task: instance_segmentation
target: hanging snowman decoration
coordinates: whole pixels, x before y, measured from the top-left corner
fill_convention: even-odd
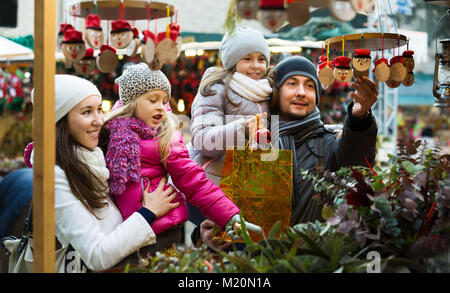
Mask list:
[[[90,47],[97,49],[99,49],[100,48],[104,41],[104,36],[103,31],[101,25],[101,21],[99,16],[95,14],[91,14],[86,17],[86,21],[85,23],[86,27],[85,32],[86,41]]]
[[[120,49],[126,49],[133,39],[133,34],[132,29],[130,25],[127,21],[120,19],[112,22],[111,26],[112,24],[110,35],[111,43],[115,48]]]
[[[57,38],[57,48],[60,49],[61,49],[63,40],[64,40],[64,34],[67,29],[74,29],[72,25],[71,24],[63,23],[59,25],[61,26],[60,27]]]
[[[180,26],[175,24],[170,24],[167,31],[159,33],[157,37],[157,44],[155,50],[155,57],[163,64],[169,64],[175,62],[179,55],[179,47],[177,43]]]
[[[64,33],[64,39],[62,43],[62,50],[65,57],[65,64],[66,68],[71,68],[73,63],[74,62],[79,60],[83,58],[85,54],[86,46],[85,48],[85,43],[82,37],[82,33],[74,29],[67,29]]]
[[[414,51],[412,50],[408,50],[402,53],[404,63],[407,73],[402,83],[406,86],[412,86],[412,85],[414,82],[414,75],[413,71],[415,66],[415,63],[413,57]]]
[[[141,52],[143,61],[149,65],[151,65],[154,59],[155,53],[156,41],[156,37],[153,32],[152,32],[148,30],[143,30],[142,32],[143,36],[141,48]]]
[[[335,58],[334,57],[333,64],[334,68],[333,73],[336,80],[342,83],[348,82],[351,80],[352,76],[352,70],[350,66],[351,59],[349,57],[343,56],[339,56]]]
[[[95,68],[95,64],[94,49],[89,47],[86,51],[85,56],[81,59],[77,61],[76,60],[73,64],[75,70],[78,74],[87,76],[91,74]]]
[[[97,68],[102,72],[105,73],[109,73],[113,71],[114,71],[117,66],[118,62],[118,59],[116,53],[116,49],[108,45],[105,44],[101,46],[99,55],[97,56],[96,61]]]
[[[354,54],[352,59],[353,75],[354,78],[360,78],[363,76],[368,76],[369,74],[369,70],[371,65],[371,61],[370,50],[364,49],[354,49]]]
[[[396,82],[400,82],[401,83],[404,79],[406,75],[406,68],[404,65],[403,57],[401,56],[394,56],[390,61],[390,79],[391,79]]]
[[[137,28],[133,26],[132,30],[133,34],[133,38],[129,45],[126,49],[126,55],[131,57],[136,55],[137,52],[140,45],[139,32]]]
[[[256,19],[256,15],[259,3],[259,0],[238,0],[236,4],[237,13],[241,18],[249,20],[254,19]]]
[[[331,68],[329,63],[327,57],[321,54],[320,58],[320,62],[318,66],[318,76],[319,80],[324,88],[326,89],[331,85],[334,83],[335,79],[333,72],[333,68]]]
[[[311,16],[308,3],[304,0],[287,0],[287,19],[290,25],[293,26],[301,26],[308,22]]]
[[[288,18],[287,13],[284,7],[284,0],[260,0],[259,7],[257,11],[257,20],[261,22],[264,27],[272,31],[276,31],[280,27],[281,27]]]
[[[389,79],[390,75],[390,69],[388,65],[388,60],[384,58],[380,58],[374,62],[374,68],[373,70],[375,78],[378,82],[385,82]]]

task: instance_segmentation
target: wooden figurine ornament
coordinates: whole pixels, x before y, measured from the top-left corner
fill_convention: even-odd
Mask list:
[[[407,72],[411,72],[414,70],[415,64],[413,56],[414,55],[414,51],[412,50],[406,50],[408,51],[404,51],[402,55],[403,57],[404,66],[406,67]]]
[[[287,15],[288,21],[291,26],[299,26],[303,25],[308,22],[311,16],[309,9],[309,6],[306,1],[302,0],[288,0],[287,13]]]
[[[133,39],[130,43],[128,47],[126,49],[126,55],[129,56],[135,56],[137,52],[140,45],[139,32],[137,28],[135,27],[132,28],[133,35]]]
[[[152,63],[155,57],[156,37],[151,31],[147,30],[142,30],[143,38],[141,48],[141,52],[143,61],[149,65]]]
[[[411,71],[407,73],[405,78],[402,83],[404,85],[408,87],[413,85],[414,81],[414,73]]]
[[[71,24],[63,23],[59,25],[61,26],[60,27],[57,38],[57,46],[60,50],[62,47],[62,43],[64,39],[64,32],[68,29],[74,29],[72,25]]]
[[[363,76],[368,76],[369,74],[369,70],[371,65],[371,61],[370,50],[364,49],[354,49],[354,54],[352,59],[353,75],[354,78],[360,78]]]
[[[237,14],[242,18],[247,20],[256,19],[256,15],[259,3],[259,0],[238,0],[236,6],[237,10]]]
[[[348,82],[351,80],[352,76],[352,70],[350,66],[351,59],[349,57],[343,56],[339,56],[335,58],[334,57],[333,64],[334,68],[333,73],[335,78],[340,82],[345,83],[343,82]]]
[[[87,50],[86,48],[85,56],[81,59],[73,63],[73,66],[75,70],[78,74],[87,76],[91,74],[95,68],[95,64],[94,49],[92,48],[88,48]]]
[[[103,31],[101,25],[101,21],[99,16],[95,14],[91,14],[86,17],[86,26],[85,35],[86,41],[90,47],[98,49],[100,48],[104,41],[104,36]]]
[[[177,41],[179,34],[179,25],[175,25],[171,24],[169,27],[169,32],[162,32],[158,34],[157,39],[157,44],[155,50],[155,55],[158,60],[163,64],[169,64],[175,62],[179,55],[179,47]]]
[[[318,76],[319,80],[324,88],[326,89],[331,85],[334,83],[335,78],[333,73],[333,69],[331,68],[327,62],[327,57],[323,55],[321,56],[320,57],[320,62],[318,66]]]
[[[105,44],[101,46],[99,55],[97,56],[96,61],[97,68],[102,72],[105,73],[109,73],[115,70],[116,68],[118,63],[118,59],[116,53],[116,49],[108,45]]]
[[[391,88],[396,88],[400,86],[401,84],[401,82],[398,82],[394,80],[390,77],[389,78],[386,82],[385,82],[388,87]]]
[[[65,64],[66,68],[71,68],[74,61],[78,61],[84,57],[86,48],[85,43],[82,37],[82,33],[74,29],[67,29],[64,33],[64,39],[62,43],[62,50],[65,57]]]
[[[390,69],[388,65],[388,60],[384,58],[382,58],[375,61],[374,64],[375,65],[373,69],[374,75],[376,80],[380,82],[387,82],[390,76]]]
[[[401,56],[394,56],[390,61],[390,77],[393,81],[400,82],[400,83],[405,79],[406,73],[407,73],[406,68],[403,63],[403,57]]]
[[[122,49],[126,48],[130,43],[133,39],[133,34],[132,29],[130,25],[127,21],[120,19],[112,22],[112,26],[110,34],[111,38],[111,43],[115,48]]]
[[[259,7],[257,11],[257,20],[259,20],[264,27],[272,31],[276,31],[280,27],[281,27],[288,18],[287,14],[284,7],[284,0],[260,0]]]

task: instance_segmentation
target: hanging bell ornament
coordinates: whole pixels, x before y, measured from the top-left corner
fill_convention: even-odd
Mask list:
[[[104,36],[103,31],[101,25],[101,21],[99,16],[95,14],[91,14],[86,17],[85,28],[85,35],[86,41],[90,47],[98,49],[100,48],[104,41]]]
[[[88,48],[87,50],[86,48],[85,56],[81,59],[77,61],[74,61],[73,66],[75,70],[78,74],[87,76],[91,74],[95,68],[95,64],[94,49],[92,48]]]
[[[385,82],[389,79],[390,75],[390,69],[388,65],[388,60],[384,58],[382,58],[375,61],[374,64],[375,65],[373,70],[374,74],[376,80],[380,82]]]
[[[81,32],[74,29],[67,29],[64,33],[64,39],[62,42],[62,50],[65,57],[65,64],[66,68],[71,68],[74,61],[78,61],[84,57],[86,49],[84,40],[83,40]]]
[[[333,64],[334,68],[333,73],[336,80],[342,83],[348,82],[351,80],[352,76],[352,70],[350,66],[351,59],[349,57],[343,56],[339,56],[335,58],[334,57]]]
[[[109,73],[115,70],[117,66],[118,62],[118,58],[117,57],[115,48],[112,47],[105,44],[101,46],[100,50],[100,54],[97,56],[96,61],[97,68],[102,72],[105,73]]]
[[[110,35],[111,44],[116,48],[119,49],[123,49],[127,48],[130,43],[133,39],[133,34],[132,29],[130,25],[127,21],[120,19],[112,22],[111,25],[112,25]]]

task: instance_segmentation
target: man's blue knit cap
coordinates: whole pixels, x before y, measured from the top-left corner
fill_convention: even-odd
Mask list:
[[[281,87],[288,77],[297,75],[309,77],[315,83],[316,91],[316,104],[318,104],[322,88],[320,83],[318,79],[317,70],[313,63],[306,58],[301,56],[292,56],[285,59],[278,63],[275,67],[275,77],[277,90]]]

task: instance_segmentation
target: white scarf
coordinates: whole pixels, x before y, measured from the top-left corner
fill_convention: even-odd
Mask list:
[[[245,99],[255,102],[259,102],[268,100],[272,92],[272,87],[267,79],[263,79],[255,80],[241,73],[235,72],[232,77],[229,83],[229,87],[235,92]]]
[[[77,147],[76,152],[80,160],[87,164],[90,169],[101,181],[106,183],[109,178],[109,171],[106,166],[104,155],[99,147],[94,148],[92,151],[81,147]]]

